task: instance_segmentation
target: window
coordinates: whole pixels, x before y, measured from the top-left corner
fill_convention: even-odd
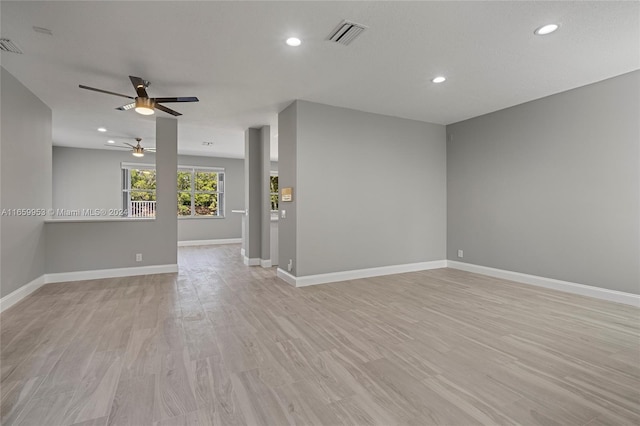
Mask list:
[[[184,166],[179,166],[177,173],[177,217],[224,217],[224,169]],[[156,171],[154,165],[122,163],[123,177],[123,207],[127,212],[127,217],[155,217],[156,209]]]
[[[179,217],[224,217],[224,171],[221,169],[189,167],[179,167],[177,177],[177,213]]]
[[[128,217],[155,217],[156,209],[156,172],[153,165],[133,164],[122,164],[123,178],[123,207]]]
[[[279,207],[279,198],[278,179],[278,175],[272,173],[270,177],[270,197],[271,211],[277,211]]]

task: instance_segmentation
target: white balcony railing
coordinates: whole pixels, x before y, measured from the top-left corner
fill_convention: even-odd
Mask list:
[[[129,201],[128,217],[138,217],[142,218],[151,217],[155,217],[156,211],[156,201]]]

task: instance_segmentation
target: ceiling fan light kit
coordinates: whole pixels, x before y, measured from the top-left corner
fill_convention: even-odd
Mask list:
[[[143,115],[152,115],[156,109],[174,116],[181,116],[182,114],[161,104],[164,103],[200,102],[197,97],[178,97],[156,98],[149,98],[146,89],[150,84],[150,82],[139,77],[129,76],[131,82],[136,92],[136,97],[104,90],[82,85],[79,85],[80,88],[130,99],[134,101],[115,109],[126,111],[134,108],[136,112]]]
[[[113,141],[109,141],[110,144],[104,145],[110,148],[114,148],[131,150],[133,157],[144,157],[145,151],[156,152],[156,148],[145,148],[141,146],[142,138],[135,138],[137,144],[135,145],[125,142],[124,141],[124,145],[112,145]]]
[[[154,102],[152,99],[146,98],[137,97],[135,100],[135,111],[142,115],[154,115]]]

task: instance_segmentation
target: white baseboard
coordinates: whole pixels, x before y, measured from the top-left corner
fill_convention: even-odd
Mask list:
[[[329,273],[296,277],[283,270],[278,267],[277,276],[281,278],[286,282],[296,287],[300,287],[365,278],[426,270],[440,268],[444,268],[448,265],[446,260],[437,260],[439,261],[422,262],[409,264],[393,265],[388,266]]]
[[[178,273],[178,264],[167,264],[165,265],[153,265],[137,267],[117,268],[97,270],[80,271],[60,273],[54,273],[46,274],[46,283],[50,283],[87,280],[133,276],[169,273]]]
[[[270,259],[264,260],[266,259],[260,259],[260,266],[264,268],[268,268],[272,267],[272,263]]]
[[[493,268],[472,264],[456,261],[449,260],[447,263],[448,267],[517,282],[580,295],[640,307],[640,295],[639,295],[592,286],[548,278]]]
[[[41,276],[33,280],[32,281],[0,299],[0,312],[2,312],[20,301],[41,287],[46,284],[45,275],[41,275]]]
[[[292,275],[288,272],[280,268],[277,268],[277,277],[281,279],[292,286],[296,287],[296,277]]]
[[[4,311],[29,295],[45,284],[53,283],[100,279],[133,276],[169,273],[178,273],[178,264],[167,264],[165,265],[153,265],[137,267],[118,268],[95,270],[45,274],[32,281],[6,296],[0,299],[0,312]]]
[[[260,258],[248,258],[247,256],[243,256],[243,263],[248,266],[259,266],[260,264]]]
[[[220,239],[200,240],[182,241],[178,241],[178,247],[193,246],[215,245],[228,244],[237,244],[242,242],[242,238],[231,238],[227,239]]]

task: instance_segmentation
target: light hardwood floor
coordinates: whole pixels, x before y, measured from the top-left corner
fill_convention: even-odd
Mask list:
[[[3,425],[160,425],[395,425],[463,425],[482,424],[565,425],[640,424],[640,309],[513,283],[455,270],[441,269],[296,289],[276,279],[274,270],[241,265],[238,246],[186,247],[179,250],[180,273],[47,285],[1,315],[1,411]]]

